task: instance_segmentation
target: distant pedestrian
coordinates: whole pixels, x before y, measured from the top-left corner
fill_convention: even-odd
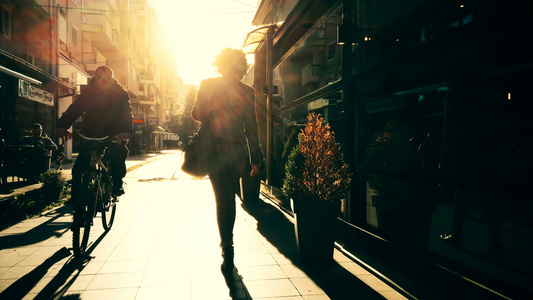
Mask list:
[[[240,50],[225,48],[215,59],[214,65],[222,77],[205,79],[201,82],[192,112],[193,119],[200,123],[204,132],[208,132],[215,150],[215,158],[217,165],[209,175],[215,196],[217,221],[220,235],[223,261],[221,268],[223,272],[231,271],[234,267],[233,231],[236,215],[235,198],[238,186],[238,181],[244,171],[246,163],[246,151],[248,151],[252,168],[250,175],[255,177],[259,172],[259,167],[261,156],[261,149],[259,144],[257,120],[255,110],[255,92],[253,88],[241,82],[247,70],[247,65],[245,54]]]
[[[19,141],[20,146],[29,146],[32,148],[23,148],[25,157],[28,161],[28,178],[30,182],[35,183],[39,181],[40,174],[49,170],[52,151],[56,151],[58,148],[56,144],[49,138],[45,136],[42,136],[43,129],[40,123],[35,123],[32,127],[32,135],[22,137]]]

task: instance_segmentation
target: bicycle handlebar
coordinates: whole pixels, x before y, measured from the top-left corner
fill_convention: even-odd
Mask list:
[[[82,135],[84,134],[78,133],[79,136],[83,139],[88,141],[103,142],[112,139],[114,139],[114,137],[104,136],[106,137],[89,137]]]

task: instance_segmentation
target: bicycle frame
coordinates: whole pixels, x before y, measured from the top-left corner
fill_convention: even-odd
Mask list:
[[[111,137],[95,138],[86,137],[80,134],[81,138],[92,144],[89,165],[87,169],[82,174],[79,192],[77,201],[83,201],[78,204],[78,208],[82,207],[81,211],[76,215],[83,220],[76,220],[75,214],[75,226],[73,226],[73,248],[75,256],[79,256],[86,251],[90,229],[93,224],[93,220],[99,211],[101,213],[103,226],[106,231],[110,230],[114,220],[117,198],[111,195],[112,187],[112,181],[108,169],[106,156],[109,153],[107,147],[104,143],[111,141]]]

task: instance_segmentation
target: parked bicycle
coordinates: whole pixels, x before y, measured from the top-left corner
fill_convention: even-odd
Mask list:
[[[90,230],[93,224],[93,220],[99,211],[101,214],[101,219],[104,230],[109,232],[114,220],[116,211],[117,197],[112,195],[113,183],[109,170],[110,162],[107,144],[114,142],[115,137],[109,137],[93,138],[78,134],[89,146],[91,150],[91,154],[90,163],[88,169],[82,173],[80,187],[76,196],[78,201],[83,204],[81,207],[82,211],[76,213],[72,228],[73,234],[73,250],[75,256],[79,256],[86,252],[89,238]],[[78,221],[76,218],[82,218]]]

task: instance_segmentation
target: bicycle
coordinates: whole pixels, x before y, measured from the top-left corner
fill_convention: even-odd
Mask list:
[[[113,182],[109,170],[110,161],[108,147],[105,145],[113,141],[115,137],[109,137],[93,138],[78,134],[89,146],[91,150],[90,162],[87,170],[82,173],[80,186],[76,196],[76,201],[83,203],[75,214],[72,227],[73,235],[73,250],[75,256],[80,256],[86,251],[89,238],[90,230],[93,224],[93,219],[96,218],[97,213],[100,212],[103,227],[106,232],[110,230],[113,224],[116,212],[117,196],[112,196]]]

